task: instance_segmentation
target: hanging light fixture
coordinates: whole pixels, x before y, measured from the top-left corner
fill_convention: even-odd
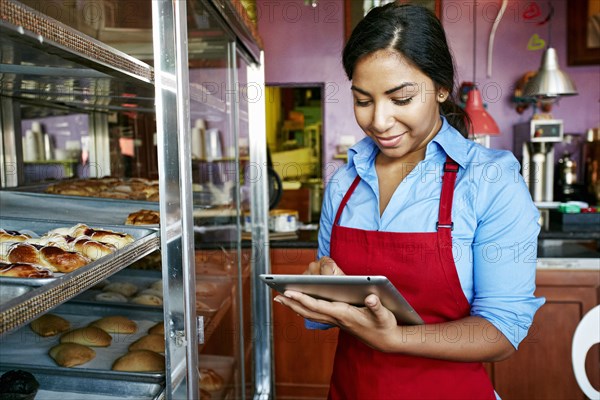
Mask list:
[[[536,75],[528,81],[523,91],[523,96],[527,97],[542,98],[540,99],[556,98],[562,96],[570,96],[578,94],[574,84],[567,74],[562,71],[559,66],[556,50],[551,46],[552,42],[552,18],[554,14],[554,7],[549,2],[550,12],[547,18],[548,26],[548,46],[544,52],[542,58],[541,65]]]
[[[561,96],[570,96],[579,94],[574,84],[567,74],[562,71],[559,66],[556,50],[549,46],[544,52],[540,68],[535,76],[530,79],[524,89],[523,94],[525,97],[548,98],[553,98]]]
[[[497,124],[490,114],[486,111],[481,94],[476,83],[476,22],[477,18],[476,7],[476,1],[474,1],[473,42],[473,86],[468,92],[465,106],[465,110],[471,122],[470,131],[470,137],[475,141],[487,147],[490,147],[490,135],[499,135],[500,131]]]

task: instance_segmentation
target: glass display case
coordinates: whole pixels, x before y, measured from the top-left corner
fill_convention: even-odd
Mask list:
[[[272,395],[269,335],[270,301],[267,289],[256,285],[256,275],[268,271],[267,187],[259,166],[266,165],[266,145],[264,129],[264,79],[260,41],[240,5],[226,0],[152,1],[101,1],[49,2],[0,0],[0,125],[1,229],[24,232],[38,241],[56,228],[73,230],[82,222],[95,231],[106,230],[129,234],[133,242],[74,271],[37,279],[0,276],[0,373],[17,368],[30,370],[41,384],[40,398],[54,395],[93,398],[200,398],[199,392],[208,391],[212,398],[268,398]],[[94,318],[120,314],[138,323],[138,337],[154,324],[164,326],[164,370],[125,372],[112,370],[114,358],[127,351],[133,337],[112,337],[121,346],[97,349],[94,361],[71,368],[56,365],[47,350],[61,339],[57,336],[36,342],[26,357],[5,352],[13,341],[31,335],[30,322],[50,313],[68,318],[73,326],[86,325]],[[160,297],[160,304],[139,304],[128,298],[122,303],[98,301],[99,296],[112,281],[136,284],[140,295]],[[132,213],[143,210],[160,214],[159,223],[136,227],[124,224]],[[242,214],[251,213],[253,222],[242,242]],[[3,247],[1,262],[11,263],[9,244]],[[149,293],[159,281],[163,291]],[[48,190],[66,181],[68,188]]]

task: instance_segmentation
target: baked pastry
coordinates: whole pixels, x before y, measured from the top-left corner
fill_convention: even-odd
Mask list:
[[[164,322],[162,321],[160,322],[159,322],[150,328],[149,327],[148,333],[154,335],[162,335],[164,338],[164,332],[165,334],[164,327]]]
[[[0,276],[14,277],[21,278],[32,278],[36,279],[53,277],[53,272],[48,269],[35,264],[23,263],[8,263],[0,262]]]
[[[70,249],[78,252],[89,258],[89,259],[93,261],[108,255],[112,253],[116,250],[115,246],[110,244],[104,243],[97,241],[85,236],[81,236],[74,239],[70,244]]]
[[[163,335],[154,334],[150,334],[141,337],[130,345],[128,349],[131,351],[138,350],[148,350],[153,351],[159,353],[165,353],[165,339]]]
[[[33,400],[35,397],[40,386],[34,375],[26,371],[20,370],[9,370],[0,377],[0,399],[7,400]]]
[[[215,295],[217,291],[217,286],[214,282],[197,281],[196,284],[196,294],[202,297],[210,297]]]
[[[150,288],[158,291],[163,292],[163,283],[162,279],[161,279],[152,283],[149,287]]]
[[[94,326],[99,328],[103,330],[108,333],[117,333],[132,334],[137,331],[137,324],[133,321],[126,317],[117,315],[112,316],[107,316],[100,319],[92,322],[89,326]]]
[[[8,248],[6,258],[8,262],[15,263],[23,263],[36,264],[41,265],[42,263],[37,246],[27,243],[23,243],[14,243]]]
[[[114,246],[118,249],[122,248],[131,243],[135,240],[131,235],[125,233],[121,233],[108,230],[98,230],[90,228],[83,233],[88,236],[92,239],[106,244],[110,244]]]
[[[200,387],[210,392],[219,390],[223,387],[224,381],[223,377],[222,377],[212,369],[208,368],[199,368],[199,379]]]
[[[212,399],[212,395],[207,391],[203,389],[200,389],[200,400],[210,400]]]
[[[206,312],[207,311],[211,311],[213,308],[204,302],[200,300],[196,299],[196,310],[198,311],[202,311]]]
[[[139,372],[155,372],[164,371],[165,367],[165,356],[149,350],[135,350],[127,353],[118,359],[113,363],[112,370],[118,371]]]
[[[43,337],[53,336],[66,331],[70,329],[70,322],[62,317],[52,314],[45,314],[40,317],[34,320],[30,323],[30,327],[34,332]]]
[[[89,347],[76,343],[61,343],[51,348],[48,353],[55,361],[59,365],[63,367],[71,367],[87,363],[88,362],[95,358],[96,352]]]
[[[120,293],[107,291],[107,292],[98,293],[95,297],[96,301],[115,302],[127,302],[128,298],[122,294]]]
[[[102,329],[93,326],[89,326],[72,330],[63,334],[60,339],[60,343],[78,343],[86,346],[99,347],[106,347],[110,345],[112,341],[112,337]]]
[[[119,281],[110,283],[103,288],[103,291],[108,292],[114,292],[119,293],[127,297],[134,295],[138,291],[138,287],[134,284],[129,282]]]
[[[126,225],[151,225],[160,223],[160,214],[158,211],[143,209],[129,214],[125,222]]]
[[[0,243],[7,242],[22,242],[30,238],[30,236],[26,234],[21,233],[17,231],[8,231],[0,228]]]
[[[145,305],[156,306],[160,306],[164,303],[162,297],[157,296],[150,294],[141,294],[131,299],[131,302],[136,304]]]
[[[67,251],[55,246],[44,246],[39,250],[40,256],[44,266],[48,266],[50,269],[54,269],[59,272],[68,273],[87,265],[90,261],[90,259],[77,252]]]
[[[158,297],[163,298],[163,292],[150,288],[146,288],[148,289],[143,289],[142,291],[138,292],[138,295],[143,295],[147,294],[148,295],[152,295]]]

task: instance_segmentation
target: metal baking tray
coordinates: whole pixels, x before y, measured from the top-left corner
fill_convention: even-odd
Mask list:
[[[55,277],[43,281],[27,279],[4,277],[0,280],[0,289],[6,282],[10,282],[13,286],[18,283],[23,286],[39,286],[18,296],[0,304],[0,336],[19,327],[25,323],[81,293],[155,250],[159,248],[159,234],[157,230],[140,227],[126,226],[116,226],[94,223],[89,226],[108,229],[129,233],[137,240],[109,255],[67,274],[59,274]],[[52,221],[41,221],[0,217],[0,226],[12,230],[27,230],[40,234],[59,227],[73,225],[69,223]]]
[[[136,285],[138,288],[138,292],[146,289],[155,282],[162,279],[162,272],[153,270],[138,270],[126,268],[113,275],[106,280],[77,296],[71,300],[72,302],[85,303],[115,305],[129,305],[134,308],[136,307],[156,309],[162,309],[162,306],[155,306],[143,305],[130,302],[132,298],[136,296],[136,294],[128,298],[128,302],[109,302],[96,300],[96,296],[103,291],[102,287],[106,284],[116,282],[127,282]]]
[[[98,198],[59,195],[40,193],[33,193],[13,191],[0,191],[0,203],[2,207],[0,211],[0,217],[8,217],[41,220],[52,220],[79,223],[96,224],[124,225],[128,215],[141,209],[159,210],[159,204],[155,202]]]
[[[39,237],[51,230],[63,227],[71,227],[76,225],[76,223],[46,220],[40,220],[6,217],[0,214],[0,228],[7,230],[17,231],[30,234],[35,237]],[[157,236],[159,231],[155,229],[141,226],[119,225],[95,224],[85,224],[93,228],[111,230],[117,232],[125,233],[129,234],[135,238],[134,242],[108,256],[92,262],[85,267],[100,265],[108,259],[114,258],[117,252],[121,251],[126,251],[132,247],[134,247],[136,242],[150,236]],[[61,273],[54,273],[55,277],[45,278],[21,278],[0,276],[0,285],[5,282],[10,282],[13,284],[32,286],[40,286],[48,283],[65,274]]]
[[[26,326],[0,339],[0,366],[3,370],[14,369],[22,369],[31,372],[41,384],[40,390],[64,392],[76,392],[82,394],[113,395],[118,392],[119,397],[154,398],[162,389],[164,382],[164,372],[153,372],[149,373],[112,371],[111,367],[114,360],[127,352],[128,346],[142,336],[146,335],[149,328],[163,319],[162,311],[142,310],[136,309],[128,310],[121,307],[82,307],[81,305],[66,303],[57,308],[53,313],[70,321],[73,328],[85,326],[95,320],[108,315],[123,315],[135,321],[139,327],[135,334],[111,334],[113,340],[110,346],[103,348],[95,346],[96,357],[86,364],[69,368],[58,366],[48,354],[48,350],[59,342],[60,335],[44,338],[39,336]]]

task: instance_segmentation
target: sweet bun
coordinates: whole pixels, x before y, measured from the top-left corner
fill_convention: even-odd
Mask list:
[[[102,329],[92,326],[87,326],[89,327],[80,328],[64,333],[60,339],[60,343],[78,343],[86,346],[99,347],[106,347],[110,345],[112,341],[112,337]]]
[[[53,268],[60,272],[66,273],[71,272],[84,266],[90,262],[90,259],[76,252],[67,251],[55,246],[46,246],[39,249],[40,258],[43,262],[43,265]]]
[[[211,311],[213,308],[204,302],[200,300],[197,299],[196,302],[196,307],[197,311]]]
[[[138,287],[133,283],[120,281],[121,282],[114,282],[110,283],[103,288],[103,291],[110,292],[114,292],[119,293],[127,297],[134,295],[138,291]]]
[[[34,320],[30,323],[30,327],[34,332],[43,337],[53,336],[66,331],[70,329],[70,322],[62,317],[52,314],[45,314],[40,317]]]
[[[146,294],[156,296],[162,298],[163,298],[163,292],[151,288],[147,288],[139,292],[138,295],[142,295]]]
[[[223,387],[224,381],[223,377],[217,373],[213,369],[207,368],[199,368],[199,375],[200,387],[210,392],[219,390]]]
[[[139,372],[155,372],[164,371],[165,367],[165,356],[149,350],[135,350],[127,353],[118,359],[113,363],[112,370],[118,371]]]
[[[114,245],[118,249],[122,248],[131,243],[135,240],[131,235],[124,233],[120,233],[107,230],[101,230],[89,229],[84,233],[92,239],[104,243]]]
[[[32,278],[37,279],[48,278],[53,277],[53,272],[49,269],[42,267],[38,265],[26,263],[8,263],[0,262],[0,276],[23,278]]]
[[[101,243],[90,238],[85,236],[82,236],[72,241],[71,245],[71,249],[80,253],[87,257],[91,260],[96,260],[112,253],[116,250],[116,247],[110,244]]]
[[[154,335],[163,335],[163,337],[165,333],[164,328],[164,322],[162,321],[160,322],[159,322],[150,328],[149,327],[148,333]]]
[[[128,298],[122,294],[120,293],[107,291],[107,292],[98,293],[95,297],[96,301],[115,302],[127,302]]]
[[[18,263],[41,264],[40,256],[37,248],[35,245],[27,243],[16,243],[8,248],[6,260],[12,263]]]
[[[108,333],[118,333],[131,334],[137,332],[137,324],[133,321],[126,317],[117,315],[112,316],[107,316],[100,319],[92,322],[89,326],[94,326],[99,328],[103,330]]]
[[[0,243],[5,242],[22,242],[30,238],[30,236],[25,234],[23,234],[17,231],[7,231],[3,229],[0,229]]]
[[[204,297],[210,297],[215,295],[217,291],[217,287],[215,283],[211,282],[197,281],[196,284],[196,293],[201,296]]]
[[[133,303],[143,305],[157,306],[161,306],[163,304],[163,300],[161,297],[150,294],[141,294],[131,299],[132,304]]]
[[[142,210],[137,211],[129,214],[125,222],[126,225],[151,225],[160,223],[160,215],[158,211],[142,209]],[[144,194],[143,198],[147,197]]]
[[[152,283],[149,287],[149,288],[162,292],[163,290],[163,283],[162,279],[161,279]]]
[[[153,351],[159,353],[165,353],[165,341],[164,336],[156,334],[149,334],[141,337],[130,345],[128,349],[131,351],[138,350],[148,350]]]
[[[88,362],[95,358],[96,352],[89,347],[76,343],[62,343],[53,347],[49,350],[49,354],[55,361],[59,365],[63,367],[71,367],[87,363]]]

